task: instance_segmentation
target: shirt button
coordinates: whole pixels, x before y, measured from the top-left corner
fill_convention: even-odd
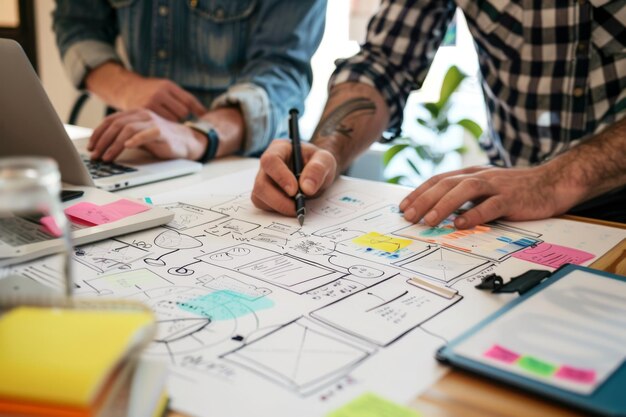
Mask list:
[[[579,52],[584,53],[587,49],[587,45],[589,45],[585,42],[580,42],[577,46],[578,53]]]
[[[575,89],[574,87],[573,93],[574,97],[575,97],[579,98],[583,96],[584,92],[584,89],[580,87],[576,87]]]
[[[215,16],[217,19],[221,19],[224,18],[224,10],[222,8],[218,8],[215,12]]]
[[[190,0],[190,5],[192,8],[196,8],[198,4],[198,0]]]
[[[168,15],[169,13],[169,8],[166,6],[160,6],[158,10],[160,16],[164,17]]]
[[[581,6],[585,4],[586,0],[578,0],[579,5],[581,5]]]
[[[166,59],[168,55],[167,51],[162,49],[160,50],[158,50],[157,55],[159,59]]]

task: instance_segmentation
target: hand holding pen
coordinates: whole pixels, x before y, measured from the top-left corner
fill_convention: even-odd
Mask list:
[[[292,145],[292,141],[282,140],[273,140],[268,148],[260,158],[260,169],[256,178],[251,198],[254,205],[259,208],[268,211],[274,211],[290,217],[296,217],[296,206],[304,208],[304,199],[316,197],[328,188],[336,178],[337,168],[337,162],[334,156],[328,151],[307,142],[301,143],[297,140],[301,150],[300,167],[295,166],[294,156],[295,146]],[[290,117],[290,127],[293,122],[297,129],[297,111],[295,117]],[[303,194],[301,198],[296,198],[299,193]],[[304,221],[304,212],[302,212],[302,221]],[[294,169],[289,168],[294,162]],[[297,179],[295,174],[300,174]]]

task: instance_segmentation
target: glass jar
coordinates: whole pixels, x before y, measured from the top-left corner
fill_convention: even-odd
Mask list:
[[[69,222],[65,216],[60,199],[61,186],[60,175],[57,164],[53,159],[36,157],[0,158],[0,277],[5,276],[0,281],[0,301],[7,298],[12,291],[16,297],[29,296],[27,289],[33,290],[33,286],[25,283],[26,277],[11,277],[10,270],[16,264],[35,259],[45,255],[58,254],[62,256],[61,278],[64,284],[66,297],[70,297],[73,291],[71,254],[72,248]]]

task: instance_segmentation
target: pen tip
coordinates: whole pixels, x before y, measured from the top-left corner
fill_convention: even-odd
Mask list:
[[[302,225],[303,227],[304,219],[304,215],[300,214],[297,217],[298,221],[301,227]]]

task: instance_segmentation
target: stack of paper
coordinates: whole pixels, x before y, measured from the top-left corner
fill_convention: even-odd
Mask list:
[[[151,361],[137,359],[139,352],[151,339],[154,329],[154,319],[150,313],[142,311],[61,309],[53,308],[19,307],[0,316],[0,416],[53,416],[68,417],[117,416],[132,415],[137,417],[159,415],[164,408],[165,365]]]

